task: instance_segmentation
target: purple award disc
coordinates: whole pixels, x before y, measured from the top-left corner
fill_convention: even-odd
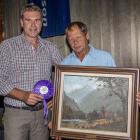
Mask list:
[[[34,93],[38,94],[43,96],[45,100],[48,100],[52,98],[53,97],[54,89],[52,83],[48,80],[41,80],[39,81],[34,85],[33,90]]]

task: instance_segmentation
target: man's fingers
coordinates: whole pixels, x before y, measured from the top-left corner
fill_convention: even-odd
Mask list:
[[[42,101],[43,97],[37,94],[36,94],[29,92],[28,93],[24,95],[24,102],[30,105],[34,105],[39,102]]]

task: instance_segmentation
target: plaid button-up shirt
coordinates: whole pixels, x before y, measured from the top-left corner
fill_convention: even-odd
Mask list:
[[[50,42],[47,41],[39,37],[39,47],[35,50],[34,50],[32,45],[25,39],[24,34],[6,40],[1,43],[0,48],[0,95],[1,95],[5,96],[4,101],[4,103],[20,107],[22,106],[26,106],[27,105],[23,102],[6,96],[7,95],[14,87],[27,91],[32,91],[34,85],[37,81],[42,80],[49,80],[51,75],[52,64],[53,65],[58,64],[62,61],[62,56],[56,46]]]

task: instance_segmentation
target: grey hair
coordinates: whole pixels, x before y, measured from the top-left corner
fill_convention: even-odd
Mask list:
[[[75,22],[71,22],[67,27],[65,31],[66,33],[71,30],[72,30],[73,27],[77,27],[81,30],[80,31],[86,34],[88,31],[86,24],[82,23],[84,22],[77,21],[73,21]]]
[[[30,4],[28,4],[24,7],[23,8],[21,11],[20,18],[23,18],[24,17],[24,13],[27,11],[36,11],[40,13],[42,19],[42,11],[39,7],[32,3]]]

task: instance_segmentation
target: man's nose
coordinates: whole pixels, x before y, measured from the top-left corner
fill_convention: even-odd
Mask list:
[[[32,27],[36,26],[35,25],[35,21],[32,21],[31,24]]]
[[[78,44],[79,41],[76,39],[72,42],[75,44]]]

